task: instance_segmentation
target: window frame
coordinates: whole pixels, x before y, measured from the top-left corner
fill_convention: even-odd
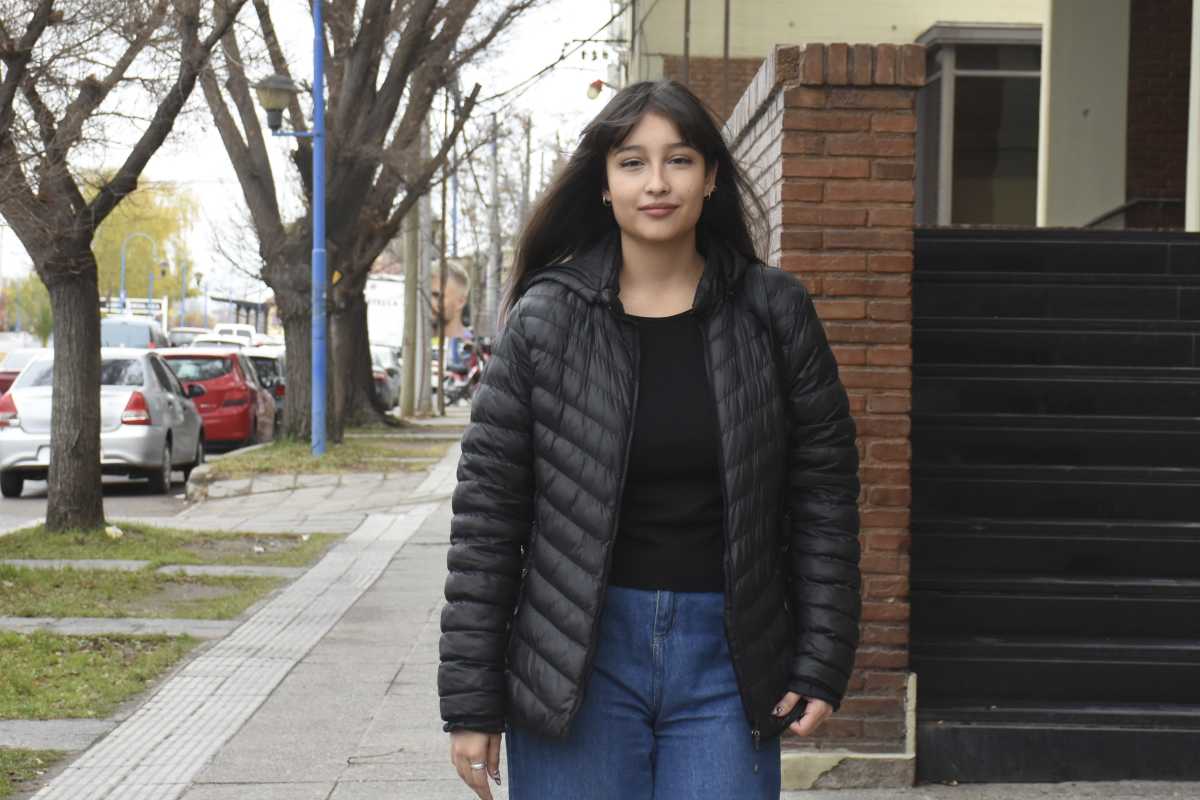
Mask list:
[[[958,48],[979,45],[1033,47],[1044,48],[1041,25],[1006,24],[981,25],[940,23],[929,28],[917,38],[916,43],[924,45],[938,67],[927,72],[925,83],[918,91],[915,172],[915,220],[918,225],[953,226],[954,146],[955,97],[957,79],[963,77],[1043,79],[1041,67],[1035,70],[997,69],[961,69],[957,67]],[[936,82],[939,125],[933,147],[928,138],[934,134],[920,117],[923,93],[932,91]],[[927,187],[924,173],[930,168],[925,152],[936,148],[936,187]]]

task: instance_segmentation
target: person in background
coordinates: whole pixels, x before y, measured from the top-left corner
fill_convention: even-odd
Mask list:
[[[463,347],[463,343],[474,340],[473,331],[465,325],[463,312],[469,298],[470,282],[469,276],[461,267],[447,263],[445,303],[443,309],[443,321],[445,326],[446,344],[446,362],[448,366],[461,366],[466,360],[467,355]],[[436,314],[440,295],[440,276],[436,271],[431,278],[431,297],[434,313],[431,317],[435,337],[439,332]]]

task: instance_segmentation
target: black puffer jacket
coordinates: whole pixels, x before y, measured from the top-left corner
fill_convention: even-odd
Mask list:
[[[438,683],[444,730],[502,731],[506,720],[552,736],[565,736],[586,691],[619,512],[637,394],[638,334],[618,300],[619,238],[615,232],[571,261],[535,272],[528,278],[482,378],[464,437],[453,500]],[[840,703],[851,672],[861,616],[855,429],[833,357],[807,291],[795,276],[748,261],[719,243],[700,241],[706,264],[693,304],[706,333],[706,366],[717,407],[725,513],[726,633],[754,745],[784,730],[770,710],[788,689]]]

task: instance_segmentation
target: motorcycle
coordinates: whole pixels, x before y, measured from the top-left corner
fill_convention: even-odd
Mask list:
[[[446,405],[453,405],[465,398],[469,403],[477,390],[483,370],[490,360],[492,352],[492,343],[489,337],[480,337],[473,341],[463,342],[462,347],[467,356],[461,364],[446,364],[442,387]]]

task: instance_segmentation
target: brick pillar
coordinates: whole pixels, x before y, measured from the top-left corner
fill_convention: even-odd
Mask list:
[[[915,90],[925,80],[923,46],[811,44],[805,47],[780,46],[769,56],[730,117],[725,133],[768,207],[767,234],[763,249],[771,263],[800,276],[811,292],[837,358],[858,428],[863,491],[860,497],[863,594],[861,640],[848,692],[838,712],[810,739],[784,738],[784,781],[787,788],[911,785],[913,781],[915,684],[908,670],[911,356],[915,118]],[[830,748],[849,753],[834,758]]]

